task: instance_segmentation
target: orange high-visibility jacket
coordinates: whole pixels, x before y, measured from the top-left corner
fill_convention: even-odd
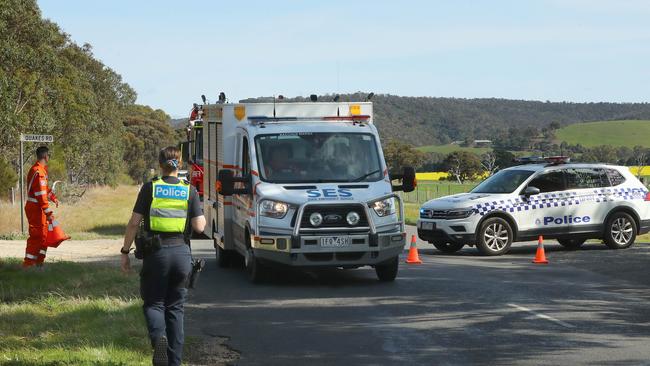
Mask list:
[[[49,205],[48,199],[57,202],[57,198],[48,186],[48,177],[47,168],[39,162],[36,162],[30,169],[27,176],[27,180],[28,184],[27,203],[32,203],[40,206],[45,214],[49,216],[53,212]]]

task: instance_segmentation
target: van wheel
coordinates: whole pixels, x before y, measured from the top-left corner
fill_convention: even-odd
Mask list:
[[[392,259],[388,261],[381,264],[375,266],[376,275],[380,281],[385,282],[390,282],[394,281],[397,275],[399,266],[399,257],[397,256]]]
[[[627,248],[634,243],[637,233],[637,229],[635,221],[629,214],[623,212],[619,212],[612,215],[605,226],[604,241],[607,246],[612,249],[622,249]]]
[[[222,248],[218,245],[216,245],[216,254],[215,254],[218,267],[222,268],[226,268],[230,266],[232,259],[232,255],[231,251],[226,250]]]
[[[494,217],[488,219],[482,224],[478,234],[477,247],[483,255],[492,256],[500,255],[506,253],[512,244],[513,238],[513,232],[509,223],[505,220],[499,217]]]
[[[246,254],[244,257],[244,265],[250,281],[253,283],[259,283],[263,281],[267,276],[268,270],[265,265],[260,262],[255,256],[252,246],[250,244],[249,239],[247,239],[247,245]],[[247,234],[247,238],[249,237]]]
[[[561,245],[567,249],[574,250],[579,248],[583,245],[586,240],[587,239],[557,239],[557,240]]]
[[[433,244],[435,248],[444,253],[454,253],[463,248],[465,244],[463,243],[445,243],[435,242],[431,244]]]

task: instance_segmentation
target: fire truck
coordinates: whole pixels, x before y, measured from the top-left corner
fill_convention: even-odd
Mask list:
[[[195,104],[190,115],[186,129],[187,140],[181,144],[183,159],[187,164],[187,177],[191,185],[195,187],[201,200],[203,200],[204,191],[203,176],[204,178],[203,153],[203,114],[202,105]]]
[[[243,256],[245,267],[251,281],[258,282],[267,278],[274,266],[355,268],[373,266],[380,281],[393,281],[398,273],[399,256],[406,243],[403,203],[397,191],[412,191],[416,183],[414,168],[407,168],[396,174],[390,174],[384,158],[378,133],[373,123],[373,103],[313,102],[268,103],[204,104],[202,110],[204,185],[204,212],[207,222],[204,234],[213,239],[218,266],[226,267],[237,256]],[[195,121],[193,131],[199,130]]]

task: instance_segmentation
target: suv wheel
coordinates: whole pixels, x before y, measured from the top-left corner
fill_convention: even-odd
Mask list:
[[[557,240],[561,245],[567,249],[578,249],[587,240],[583,239],[570,239],[564,238],[566,239],[557,239]]]
[[[494,217],[488,219],[482,224],[478,233],[477,243],[477,247],[483,255],[494,256],[506,253],[509,249],[513,240],[513,232],[509,223],[503,219],[498,217]]]
[[[433,244],[435,248],[444,253],[454,253],[463,248],[465,244],[463,243],[445,243],[435,242],[431,244]]]
[[[604,241],[607,246],[612,249],[621,249],[629,247],[634,243],[637,233],[637,229],[635,221],[629,214],[623,212],[619,212],[612,215],[605,226]]]

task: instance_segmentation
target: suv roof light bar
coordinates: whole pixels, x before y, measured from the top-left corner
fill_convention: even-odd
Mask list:
[[[513,159],[513,161],[522,165],[529,164],[542,164],[546,163],[549,166],[554,165],[565,164],[570,162],[570,157],[566,156],[552,156],[548,157],[538,156],[533,156],[529,157],[525,157],[517,158]]]

